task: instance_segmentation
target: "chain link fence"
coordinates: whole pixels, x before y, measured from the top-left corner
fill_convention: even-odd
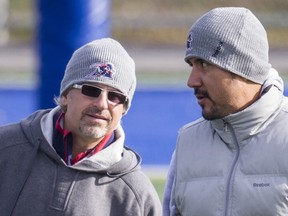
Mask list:
[[[195,20],[204,13],[215,7],[228,6],[237,6],[246,7],[252,10],[260,20],[267,30],[270,44],[272,48],[277,47],[288,47],[288,0],[194,0],[125,0],[111,0],[111,14],[112,36],[122,42],[134,45],[138,45],[181,46],[185,43],[187,31]],[[36,21],[36,14],[34,10],[35,6],[35,0],[0,0],[9,2],[9,16],[7,20],[7,24],[10,34],[10,40],[15,41],[27,41],[32,40]]]
[[[127,43],[140,45],[144,44],[159,45],[182,45],[186,40],[186,35],[189,28],[202,14],[215,7],[230,6],[235,6],[246,7],[253,11],[263,24],[267,31],[271,47],[288,47],[288,0],[212,0],[147,0],[143,1],[127,0],[114,0],[112,6],[112,32],[113,36]]]

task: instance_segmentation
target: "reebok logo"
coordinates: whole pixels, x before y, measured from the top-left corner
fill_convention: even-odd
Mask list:
[[[223,44],[225,43],[221,41],[219,41],[219,44],[218,44],[214,53],[212,56],[213,57],[217,57],[219,53],[224,51]]]
[[[270,187],[270,183],[253,183],[253,187]]]

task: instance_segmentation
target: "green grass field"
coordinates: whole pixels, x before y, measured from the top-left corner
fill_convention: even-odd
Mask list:
[[[163,200],[164,187],[165,183],[165,178],[150,178],[158,194],[161,201]]]

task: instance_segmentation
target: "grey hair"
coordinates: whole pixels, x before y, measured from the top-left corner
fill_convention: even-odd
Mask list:
[[[63,113],[64,111],[64,114],[67,110],[67,106],[62,104],[61,99],[62,96],[55,96],[54,98],[54,102],[58,107],[59,105]]]

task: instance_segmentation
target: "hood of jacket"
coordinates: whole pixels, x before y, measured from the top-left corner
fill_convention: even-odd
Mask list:
[[[30,143],[39,143],[38,151],[40,151],[48,157],[55,161],[57,163],[68,167],[74,169],[81,171],[90,172],[105,173],[109,176],[114,177],[120,176],[133,171],[140,169],[141,157],[135,152],[127,147],[124,146],[125,134],[120,124],[115,131],[115,141],[106,148],[95,154],[89,157],[84,158],[76,164],[69,166],[65,163],[63,159],[58,155],[54,149],[52,144],[53,128],[53,116],[61,109],[57,107],[53,109],[43,110],[37,111],[25,119],[20,122],[23,131]]]

